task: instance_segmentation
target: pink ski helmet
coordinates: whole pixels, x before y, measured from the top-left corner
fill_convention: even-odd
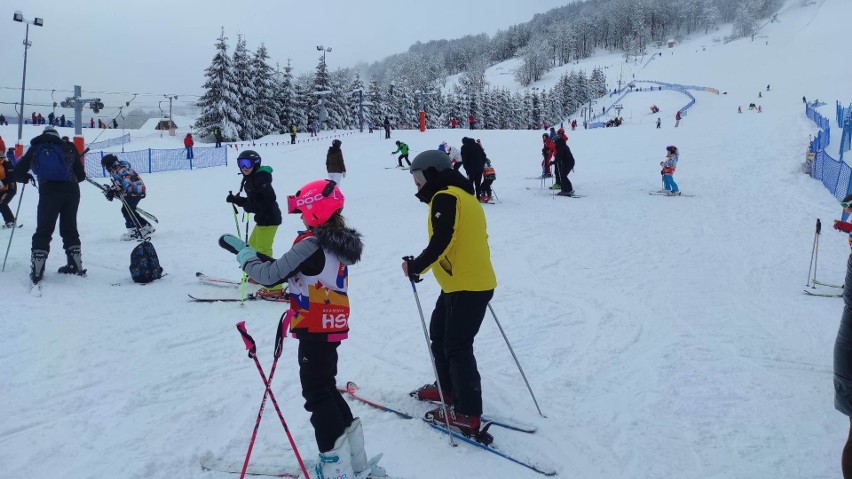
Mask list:
[[[293,214],[301,213],[306,223],[311,227],[315,227],[328,221],[334,213],[342,209],[344,205],[344,197],[334,181],[330,180],[316,180],[305,185],[298,190],[295,195],[291,195],[287,197],[288,213]]]

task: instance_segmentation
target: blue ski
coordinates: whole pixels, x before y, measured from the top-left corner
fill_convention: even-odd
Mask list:
[[[556,471],[550,468],[545,468],[511,456],[492,445],[487,445],[471,439],[456,431],[450,430],[425,418],[420,418],[433,428],[446,434],[448,433],[459,440],[485,450],[527,468],[546,476],[552,476],[556,475]],[[351,381],[347,383],[345,388],[337,387],[338,391],[346,393],[355,400],[380,410],[394,414],[404,419],[416,419],[413,416],[367,399],[361,396],[357,393],[358,387],[355,383]],[[482,422],[488,424],[484,416]],[[498,426],[497,422],[489,425]]]

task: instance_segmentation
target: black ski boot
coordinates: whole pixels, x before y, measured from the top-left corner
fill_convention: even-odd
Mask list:
[[[42,278],[49,252],[45,250],[32,250],[31,255],[31,269],[30,278],[33,284],[38,284]]]
[[[86,275],[86,270],[82,268],[81,249],[79,245],[77,246],[73,246],[66,249],[67,265],[63,266],[58,269],[58,272],[64,274],[74,274],[82,276]]]

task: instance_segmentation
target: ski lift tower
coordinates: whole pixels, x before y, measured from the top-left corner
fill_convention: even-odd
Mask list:
[[[75,130],[74,145],[81,154],[84,150],[84,139],[82,133],[82,109],[86,103],[96,115],[99,111],[105,107],[100,98],[91,98],[87,99],[81,98],[81,86],[74,85],[74,97],[68,97],[60,103],[61,108],[74,108],[74,126]]]

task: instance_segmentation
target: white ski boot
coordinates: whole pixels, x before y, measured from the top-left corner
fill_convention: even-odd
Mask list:
[[[381,456],[369,461],[365,450],[365,443],[362,425],[360,419],[356,417],[348,428],[344,432],[348,439],[351,453],[351,459],[352,467],[356,478],[377,478],[387,477],[385,469],[376,464]]]
[[[315,471],[318,479],[348,479],[356,477],[353,470],[351,460],[351,450],[348,438],[348,434],[345,431],[335,442],[333,449],[329,451],[319,453],[318,461],[315,467]]]

